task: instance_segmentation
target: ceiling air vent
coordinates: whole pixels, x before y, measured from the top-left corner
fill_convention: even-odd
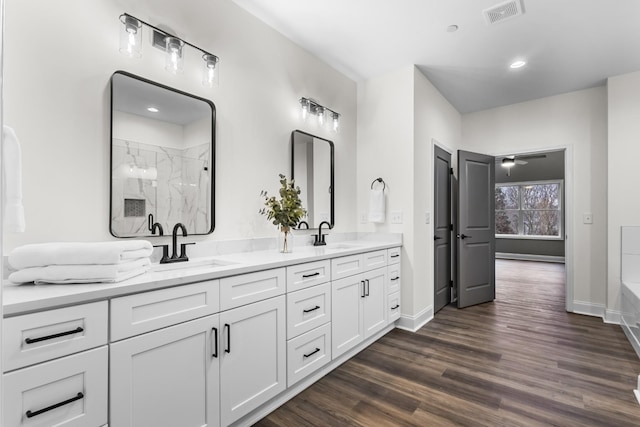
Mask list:
[[[487,9],[483,10],[483,13],[486,19],[489,24],[493,24],[504,21],[523,14],[524,12],[521,0],[512,0],[499,4]]]

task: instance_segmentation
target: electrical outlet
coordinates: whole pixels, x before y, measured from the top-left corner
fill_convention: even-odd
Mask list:
[[[425,212],[425,224],[430,224],[430,212]]]
[[[393,211],[392,213],[391,211],[391,216],[390,220],[391,224],[402,224],[403,222],[403,215],[402,211]]]
[[[583,224],[593,224],[593,217],[592,213],[583,213]]]
[[[361,224],[365,224],[368,223],[368,213],[364,212],[360,214],[360,222]]]

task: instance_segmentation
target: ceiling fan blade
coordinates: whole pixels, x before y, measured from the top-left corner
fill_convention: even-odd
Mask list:
[[[520,158],[517,158],[513,161],[515,161],[515,164],[521,165],[525,165],[528,164],[528,161],[519,159]]]
[[[531,154],[533,155],[529,155],[515,156],[516,161],[519,160],[525,160],[538,159],[542,159],[547,157],[546,154]]]

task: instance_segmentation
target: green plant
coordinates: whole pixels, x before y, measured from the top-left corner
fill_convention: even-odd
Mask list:
[[[295,227],[306,214],[306,210],[302,207],[302,203],[299,196],[301,192],[300,188],[295,186],[293,178],[289,183],[284,174],[279,174],[281,187],[279,190],[280,199],[279,200],[274,196],[269,196],[265,190],[261,191],[261,195],[265,200],[264,205],[266,206],[258,211],[275,225],[280,227],[283,232],[288,232],[291,227]]]

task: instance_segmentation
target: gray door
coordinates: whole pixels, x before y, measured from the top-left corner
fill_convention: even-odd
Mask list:
[[[433,219],[434,229],[434,313],[450,303],[451,293],[451,234],[452,230],[451,209],[451,154],[435,145],[434,150],[434,215]]]
[[[495,300],[495,157],[470,152],[458,151],[458,175],[459,185],[458,198],[457,273],[457,301],[460,308]]]

